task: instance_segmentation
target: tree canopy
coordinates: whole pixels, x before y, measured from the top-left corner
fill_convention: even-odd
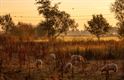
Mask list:
[[[44,21],[41,21],[41,24],[40,22],[37,28],[38,28],[38,32],[43,33],[49,38],[55,38],[59,36],[59,35],[63,33],[67,33],[67,31],[71,29],[75,29],[77,28],[77,24],[75,23],[74,19],[71,19],[70,15],[64,11],[60,11],[58,5],[61,3],[58,3],[52,6],[51,1],[49,0],[37,0],[36,4],[38,5],[38,11],[40,15],[42,14],[45,19]]]
[[[11,16],[9,15],[11,14],[5,14],[7,15],[0,16],[0,25],[2,25],[2,29],[6,32],[4,33],[10,33],[10,32],[13,28],[15,25],[13,21]]]
[[[124,0],[114,0],[116,1],[112,4],[111,9],[111,11],[115,13],[115,18],[121,22],[123,22],[124,20]]]
[[[35,27],[34,29],[33,25],[21,22],[17,22],[19,23],[11,30],[11,35],[17,36],[18,37],[22,40],[30,40],[28,39],[35,36]]]
[[[90,21],[86,22],[88,23],[88,27],[86,24],[85,26],[86,30],[90,32],[90,33],[94,35],[99,39],[101,38],[99,37],[109,31],[110,26],[111,27],[107,21],[103,16],[102,14],[98,15],[94,15],[91,17],[93,17]]]
[[[117,23],[118,29],[119,38],[123,39],[124,37],[124,22],[119,22]]]
[[[35,28],[30,24],[25,23],[21,22],[17,22],[19,23],[16,25],[14,23],[11,16],[9,15],[11,14],[5,14],[7,15],[0,16],[0,25],[2,25],[2,27],[3,31],[7,34],[6,35],[13,37],[12,36],[17,38],[18,37],[22,39],[22,40],[31,38],[32,37],[35,35]]]
[[[120,38],[123,38],[124,36],[124,0],[114,0],[116,1],[112,4],[111,9],[111,11],[115,13],[115,17],[118,21],[117,25],[118,27],[118,33]]]

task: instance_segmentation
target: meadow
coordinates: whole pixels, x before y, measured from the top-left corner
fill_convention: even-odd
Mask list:
[[[99,41],[91,39],[83,40],[79,40],[75,38],[73,39],[64,41],[60,39],[57,39],[59,40],[49,42],[45,41],[41,42],[42,41],[28,41],[24,42],[18,41],[14,41],[10,39],[1,39],[0,50],[0,80],[119,80],[123,80],[124,76],[123,74],[124,72],[124,41],[122,40],[103,40]],[[70,61],[72,55],[80,55],[84,57],[87,61],[89,63],[83,64],[83,65],[79,63],[79,64],[73,67],[73,69],[67,72],[64,72],[64,65],[66,65],[66,63]],[[105,65],[105,64],[114,63],[118,65],[118,72],[114,72],[110,73],[108,78],[106,79],[106,75],[101,74],[101,67]],[[36,67],[36,61],[37,59],[41,59],[43,61],[42,68],[40,68]],[[56,55],[56,59],[52,59],[48,56],[51,54],[55,54]]]

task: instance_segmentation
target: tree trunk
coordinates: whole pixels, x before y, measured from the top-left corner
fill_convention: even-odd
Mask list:
[[[100,41],[100,36],[98,34],[97,37],[98,41]]]

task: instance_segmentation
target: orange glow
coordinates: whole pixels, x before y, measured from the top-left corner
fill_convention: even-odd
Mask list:
[[[116,0],[52,0],[53,2],[53,4],[57,2],[61,2],[60,7],[60,9],[65,11],[69,13],[70,15],[71,13],[72,18],[74,18],[79,24],[79,28],[82,29],[83,29],[83,26],[86,22],[87,24],[87,21],[91,19],[93,13],[94,14],[103,14],[104,16],[108,21],[111,25],[115,26],[116,22],[116,20],[114,18],[114,14],[110,12],[110,9],[111,3],[115,1]],[[0,15],[3,15],[9,13],[11,14],[13,18],[16,23],[19,21],[25,22],[27,23],[31,23],[35,25],[39,23],[41,19],[43,18],[38,15],[38,13],[37,8],[35,4],[35,0],[0,0]]]

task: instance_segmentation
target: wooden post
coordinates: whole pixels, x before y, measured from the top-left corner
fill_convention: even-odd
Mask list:
[[[72,80],[73,80],[74,76],[74,69],[72,65],[72,75],[71,76]]]
[[[0,59],[0,75],[2,73],[3,63],[2,59]]]
[[[61,60],[61,64],[59,63],[59,70],[58,71],[60,79],[63,80],[63,77],[64,77],[64,66],[63,66],[64,64],[63,61]],[[59,62],[60,62],[60,61]]]
[[[108,69],[105,74],[106,78],[106,80],[109,80],[109,74],[110,76],[109,71]]]
[[[61,70],[61,80],[63,80],[64,75],[63,72],[63,65],[64,65],[62,61]]]

